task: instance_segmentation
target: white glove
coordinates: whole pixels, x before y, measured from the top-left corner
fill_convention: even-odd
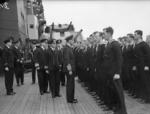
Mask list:
[[[9,71],[9,68],[7,67],[5,67],[5,71]]]
[[[113,78],[114,80],[119,79],[120,79],[120,75],[119,74],[115,74]]]
[[[69,75],[72,75],[72,71],[69,71]]]
[[[87,71],[89,71],[89,68],[87,68]]]
[[[67,66],[67,70],[70,71],[72,70],[71,65],[69,63]]]
[[[35,67],[39,67],[39,64],[37,63],[35,63]]]
[[[148,65],[147,67],[146,65],[144,68],[145,71],[148,71],[149,69]]]
[[[136,71],[136,66],[133,66],[132,69],[134,71]]]
[[[48,69],[48,66],[44,66],[44,69]]]
[[[49,74],[49,72],[50,71],[46,70],[46,73]]]

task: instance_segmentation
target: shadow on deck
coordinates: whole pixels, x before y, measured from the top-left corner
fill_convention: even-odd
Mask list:
[[[76,84],[75,95],[79,102],[76,104],[68,104],[66,101],[66,92],[65,87],[61,87],[60,90],[60,94],[63,96],[59,98],[52,99],[51,94],[45,94],[41,96],[39,93],[38,86],[37,82],[35,85],[31,85],[31,73],[26,73],[25,76],[25,80],[24,85],[19,87],[17,85],[16,87],[16,82],[14,80],[14,90],[16,93],[16,95],[12,96],[6,96],[5,93],[4,78],[2,77],[0,77],[0,114],[113,114],[110,112],[103,112],[103,111],[96,103],[92,97],[92,96],[87,93],[85,89],[82,88],[78,82],[76,82]]]
[[[4,81],[4,77],[0,77],[0,114],[113,114],[113,112],[109,111],[103,111],[102,107],[97,105],[96,101],[76,80],[75,97],[80,101],[76,104],[68,104],[66,101],[66,87],[61,87],[60,89],[60,93],[63,97],[53,99],[50,94],[45,94],[41,96],[39,93],[38,84],[36,83],[35,85],[31,85],[31,73],[25,73],[25,85],[21,86],[20,87],[16,86],[16,82],[14,80],[14,90],[17,94],[13,96],[6,96]],[[150,114],[150,104],[144,104],[139,102],[138,99],[133,99],[132,97],[128,96],[126,92],[125,93],[125,98],[128,114]]]

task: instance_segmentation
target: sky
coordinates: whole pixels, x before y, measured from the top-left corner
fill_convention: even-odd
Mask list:
[[[102,31],[104,27],[112,26],[114,30],[114,38],[117,39],[118,37],[126,35],[128,33],[134,33],[134,31],[138,29],[143,30],[143,38],[145,39],[146,35],[150,34],[150,1],[100,1],[55,1],[43,0],[44,12],[45,18],[47,22],[47,25],[51,25],[53,21],[56,24],[65,24],[65,23],[69,24],[71,20],[75,27],[75,30],[78,31],[83,28],[83,32],[82,33],[85,40],[89,35],[95,31]]]

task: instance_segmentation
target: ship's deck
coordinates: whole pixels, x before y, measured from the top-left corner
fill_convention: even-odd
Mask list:
[[[77,80],[76,82],[75,95],[79,102],[76,104],[69,104],[66,102],[65,87],[61,87],[60,90],[60,94],[63,96],[59,98],[52,99],[51,94],[45,94],[41,96],[38,89],[38,84],[32,85],[31,82],[31,73],[26,73],[25,76],[25,83],[23,86],[19,86],[21,87],[16,86],[16,82],[14,80],[14,90],[17,94],[13,96],[6,96],[4,83],[4,79],[2,76],[0,79],[0,114],[113,114],[111,111],[107,112],[108,111],[103,111],[103,108],[97,104],[95,99],[85,90]],[[126,102],[128,113],[129,114],[150,114],[150,104],[143,104],[125,94]]]

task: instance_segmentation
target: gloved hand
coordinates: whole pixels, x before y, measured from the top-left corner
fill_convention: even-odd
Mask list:
[[[69,71],[69,75],[72,75],[73,74],[72,71]]]
[[[115,74],[113,78],[115,80],[120,79],[120,75],[119,74]]]
[[[148,65],[147,67],[146,65],[144,68],[145,71],[148,71],[149,69]]]
[[[67,70],[70,71],[72,70],[71,65],[69,63],[67,66]]]
[[[7,67],[5,67],[5,71],[9,71],[9,68]]]
[[[136,66],[133,66],[132,69],[134,72],[136,70]]]

